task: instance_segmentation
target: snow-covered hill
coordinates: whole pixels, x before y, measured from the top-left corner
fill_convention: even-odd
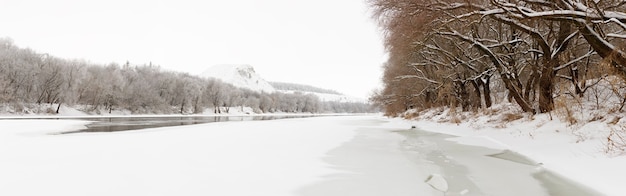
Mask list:
[[[326,101],[345,102],[350,102],[357,103],[355,102],[362,103],[367,103],[368,101],[364,99],[342,94],[340,95],[332,94],[316,93],[312,93],[316,95],[321,99],[319,100]]]
[[[300,84],[281,82],[269,82],[277,91],[284,93],[293,93],[312,94],[317,96],[321,101],[344,102],[355,102],[364,103],[368,101],[343,94],[334,90],[321,88],[309,85],[304,84]]]
[[[365,103],[368,101],[361,99],[343,94],[334,90],[326,89],[308,85],[303,84],[299,84],[280,82],[269,82],[277,91],[284,93],[293,93],[312,94],[317,96],[321,101],[340,102],[354,102]]]
[[[203,72],[201,76],[219,79],[224,82],[229,83],[237,87],[249,89],[254,91],[261,92],[271,93],[276,91],[271,85],[257,74],[252,66],[248,65],[232,65],[226,64],[224,65],[216,65],[209,68]]]
[[[278,82],[274,82],[275,86],[268,82],[255,72],[254,68],[250,65],[234,65],[227,64],[223,65],[216,65],[209,68],[203,72],[201,76],[219,79],[224,82],[231,84],[237,87],[249,89],[255,91],[268,93],[279,92],[289,94],[298,92],[304,94],[314,94],[322,101],[345,102],[358,102],[363,103],[367,102],[366,100],[346,95],[333,91],[307,85]]]

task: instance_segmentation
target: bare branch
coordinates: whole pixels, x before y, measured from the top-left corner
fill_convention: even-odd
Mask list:
[[[609,33],[605,35],[608,37],[617,38],[623,39],[626,39],[626,35],[619,34]]]
[[[439,84],[441,83],[434,80],[421,76],[413,75],[402,75],[400,76],[396,76],[395,78],[399,80],[415,78],[427,81],[428,82],[435,84]]]
[[[591,55],[596,54],[596,52],[592,50],[590,51],[584,55],[577,58],[573,60],[558,67],[554,68],[555,71],[558,71],[567,67],[573,64],[591,56]]]

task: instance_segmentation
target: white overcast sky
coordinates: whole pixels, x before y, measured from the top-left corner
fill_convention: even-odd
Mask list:
[[[101,64],[116,62],[121,64],[128,60],[133,64],[151,63],[160,65],[165,69],[199,74],[212,65],[221,64],[251,64],[265,80],[307,84],[339,91],[351,95],[364,98],[380,84],[381,66],[385,59],[381,36],[375,23],[371,18],[364,0],[146,0],[0,0],[0,37],[10,37],[19,46],[60,57],[74,59],[82,59]]]

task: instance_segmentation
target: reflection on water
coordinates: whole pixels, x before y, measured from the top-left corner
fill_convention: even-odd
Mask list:
[[[190,125],[218,122],[235,121],[248,121],[269,120],[293,118],[301,118],[314,117],[312,116],[213,116],[209,117],[197,116],[192,116],[188,117],[122,117],[100,118],[77,118],[80,120],[88,120],[94,122],[86,126],[86,128],[81,130],[59,133],[62,134],[83,133],[88,132],[109,132],[126,131],[153,128],[164,127]]]

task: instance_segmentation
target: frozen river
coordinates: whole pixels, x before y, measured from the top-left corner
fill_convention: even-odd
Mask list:
[[[128,131],[152,128],[167,127],[201,124],[209,123],[235,121],[251,121],[272,120],[294,118],[303,118],[316,117],[313,115],[288,115],[284,116],[278,115],[270,115],[268,116],[188,116],[166,117],[118,117],[96,118],[74,118],[72,119],[89,121],[92,122],[82,129],[74,131],[62,132],[61,134],[81,133],[88,132],[107,132]]]
[[[513,152],[459,144],[450,140],[453,136],[412,129],[378,116],[335,116],[329,117],[286,119],[263,121],[244,121],[253,119],[234,119],[217,123],[195,124],[188,119],[172,118],[171,124],[187,125],[143,129],[129,132],[83,133],[90,123],[83,120],[0,120],[0,187],[0,195],[295,195],[345,196],[395,195],[602,195],[593,190],[543,168],[541,164]],[[93,127],[102,127],[107,124],[128,126],[142,123],[135,121],[91,120]],[[69,131],[76,134],[53,134]]]
[[[508,150],[496,150],[483,147],[463,145],[446,140],[454,136],[418,130],[404,130],[396,132],[407,138],[400,144],[408,158],[418,165],[435,165],[441,176],[445,176],[448,186],[447,195],[506,195],[511,196],[542,195],[585,196],[601,194],[584,186],[543,168],[541,164],[522,155]]]
[[[364,128],[357,130],[356,136],[350,141],[333,150],[323,159],[328,163],[342,172],[327,176],[325,181],[307,187],[301,190],[301,195],[358,195],[362,196],[389,195],[481,195],[534,196],[548,195],[578,196],[603,195],[589,188],[543,168],[541,164],[529,159],[524,156],[508,150],[496,150],[483,147],[464,145],[448,140],[454,136],[414,129],[393,129],[383,126],[375,128]]]

